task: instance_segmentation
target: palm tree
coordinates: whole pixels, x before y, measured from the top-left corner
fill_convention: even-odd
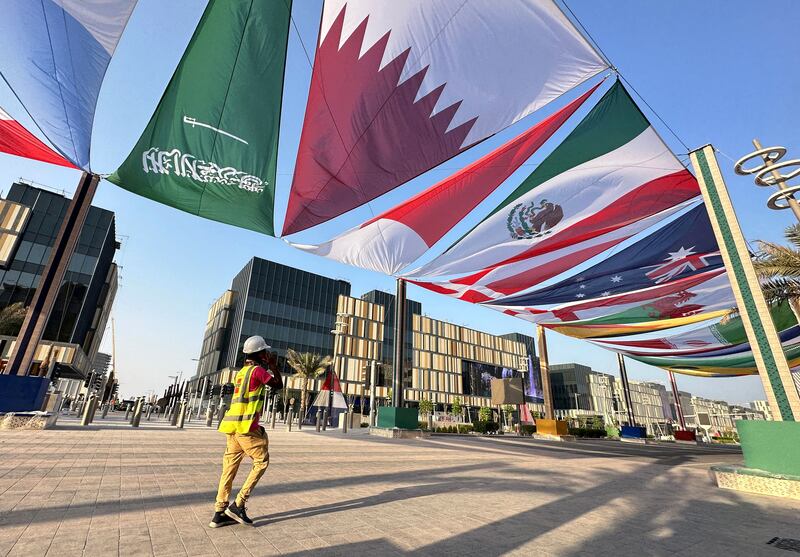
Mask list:
[[[291,349],[287,349],[287,363],[295,372],[295,376],[302,377],[301,401],[300,418],[301,422],[305,417],[307,402],[307,397],[309,381],[318,377],[325,372],[332,362],[332,358],[328,356],[323,357],[317,354],[309,353],[299,353]]]
[[[18,334],[27,312],[27,310],[21,302],[17,302],[6,307],[0,310],[0,335],[16,336]]]
[[[757,273],[762,280],[762,288],[768,303],[773,304],[783,302],[789,302],[796,311],[800,308],[800,223],[786,228],[785,236],[790,245],[786,246],[766,241],[759,241],[759,251],[754,262]]]

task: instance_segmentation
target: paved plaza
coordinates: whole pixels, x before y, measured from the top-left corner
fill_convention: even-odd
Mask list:
[[[351,433],[277,430],[271,432],[271,465],[247,507],[256,527],[236,526],[208,529],[224,445],[223,436],[195,422],[182,431],[159,422],[143,422],[139,429],[131,429],[118,414],[84,429],[71,419],[61,419],[56,430],[0,432],[0,555],[33,557],[40,555],[166,555],[434,555],[685,555],[714,556],[791,555],[766,543],[774,537],[800,538],[800,502],[720,490],[713,485],[708,472],[709,464],[741,462],[738,448],[681,446],[672,444],[642,446],[602,440],[555,443],[512,437],[501,438],[441,436],[411,441],[393,441],[366,435],[363,429]],[[240,485],[247,471],[244,463],[236,485]]]

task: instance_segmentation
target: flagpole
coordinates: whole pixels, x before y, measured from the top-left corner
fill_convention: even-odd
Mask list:
[[[546,329],[540,324],[536,325],[537,330],[539,354],[540,368],[542,383],[543,395],[545,410],[545,419],[550,420],[555,420],[554,413],[553,400],[549,372],[549,363],[546,336]]]
[[[678,388],[674,372],[670,369],[668,373],[671,385],[673,396],[675,403],[676,413],[682,430],[686,431],[686,426],[685,419],[680,398],[680,394]]]
[[[48,262],[41,275],[40,280],[18,335],[4,373],[12,375],[28,375],[34,360],[35,354],[58,296],[60,288],[87,216],[100,179],[99,175],[83,172],[77,188],[68,207],[51,250]]]

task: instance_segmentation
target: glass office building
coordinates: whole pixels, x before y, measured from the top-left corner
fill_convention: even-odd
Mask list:
[[[288,348],[301,352],[309,352],[325,355],[333,354],[334,338],[331,332],[335,325],[339,295],[350,295],[349,282],[329,278],[263,259],[254,256],[233,279],[230,290],[216,306],[218,314],[210,315],[198,368],[198,377],[225,368],[239,368],[243,362],[242,348],[245,340],[252,335],[260,335],[277,351],[282,361]]]
[[[56,302],[45,329],[43,340],[79,346],[89,368],[99,348],[117,289],[117,270],[113,260],[117,245],[114,212],[92,206],[89,211],[77,245],[60,288]],[[12,185],[5,201],[28,207],[31,213],[16,236],[12,250],[0,272],[0,308],[19,302],[28,307],[31,302],[70,201],[65,195],[23,182],[17,182]],[[9,338],[0,341],[3,358],[7,356],[10,346]],[[69,370],[82,377],[90,369]]]

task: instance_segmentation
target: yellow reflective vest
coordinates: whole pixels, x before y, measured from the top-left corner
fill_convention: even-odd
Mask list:
[[[264,385],[259,385],[256,389],[250,390],[251,376],[257,366],[246,366],[239,371],[234,379],[234,391],[230,406],[219,426],[219,431],[228,434],[238,433],[242,434],[249,433],[256,416],[263,409],[263,399]]]

